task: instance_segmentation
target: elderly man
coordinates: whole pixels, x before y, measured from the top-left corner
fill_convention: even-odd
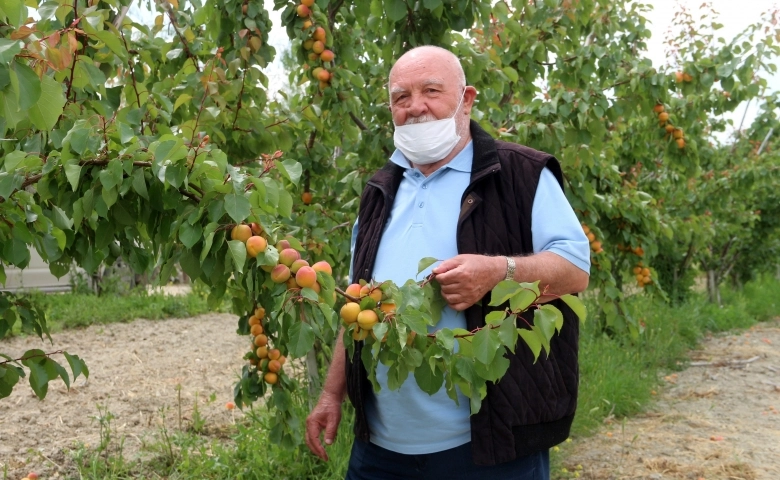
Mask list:
[[[477,92],[467,84],[458,58],[443,48],[428,46],[407,51],[393,66],[389,80],[390,105],[395,126],[395,153],[365,187],[353,236],[352,280],[391,280],[399,284],[416,277],[420,257],[447,259],[433,268],[447,304],[437,328],[475,328],[483,325],[488,301],[480,302],[498,282],[507,279],[539,283],[555,294],[581,292],[588,286],[589,244],[562,190],[562,173],[556,158],[523,146],[494,140],[469,117]],[[524,344],[508,355],[510,366],[502,381],[492,384],[478,414],[470,416],[468,399],[461,395],[458,406],[442,390],[429,397],[411,379],[394,392],[387,389],[387,368],[380,364],[376,376],[383,389],[374,395],[358,354],[349,360],[339,338],[321,398],[307,420],[307,444],[314,454],[328,460],[319,437],[324,430],[325,444],[332,444],[341,416],[341,404],[348,393],[356,412],[355,436],[346,479],[418,478],[422,479],[549,478],[549,448],[567,438],[575,410],[578,379],[577,352],[578,322],[564,303],[550,296],[567,319],[561,333],[553,339],[551,354],[535,363]]]

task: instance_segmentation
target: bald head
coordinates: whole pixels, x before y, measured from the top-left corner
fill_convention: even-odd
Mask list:
[[[405,71],[411,68],[416,70],[421,68],[427,70],[430,80],[444,83],[456,80],[456,87],[462,90],[466,85],[465,73],[457,56],[448,50],[437,46],[428,45],[414,48],[408,51],[398,59],[391,69],[389,77],[389,86],[391,99],[393,94],[393,80],[400,71]]]

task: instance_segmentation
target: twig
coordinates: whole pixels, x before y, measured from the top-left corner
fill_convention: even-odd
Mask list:
[[[63,353],[63,350],[58,350],[52,352],[27,356],[28,357],[23,356],[19,358],[0,362],[0,365],[4,365],[13,362],[17,362],[39,357],[49,357],[50,355],[59,354]]]
[[[709,362],[692,362],[688,365],[697,367],[702,366],[722,366],[743,365],[747,364],[752,363],[760,359],[760,356],[755,356],[748,359],[742,360],[723,361]]]

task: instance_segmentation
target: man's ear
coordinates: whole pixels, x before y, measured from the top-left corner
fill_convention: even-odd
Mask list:
[[[471,86],[466,86],[465,88],[463,102],[464,107],[463,110],[464,114],[469,115],[475,101],[477,93],[475,87]]]

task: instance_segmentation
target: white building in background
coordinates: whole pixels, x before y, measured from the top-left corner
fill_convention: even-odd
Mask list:
[[[5,272],[7,277],[5,285],[0,284],[0,290],[7,291],[32,290],[32,289],[47,292],[59,292],[71,290],[71,274],[69,273],[58,279],[51,273],[48,266],[33,247],[30,250],[31,258],[30,263],[25,269],[21,270],[15,267],[6,265]]]

